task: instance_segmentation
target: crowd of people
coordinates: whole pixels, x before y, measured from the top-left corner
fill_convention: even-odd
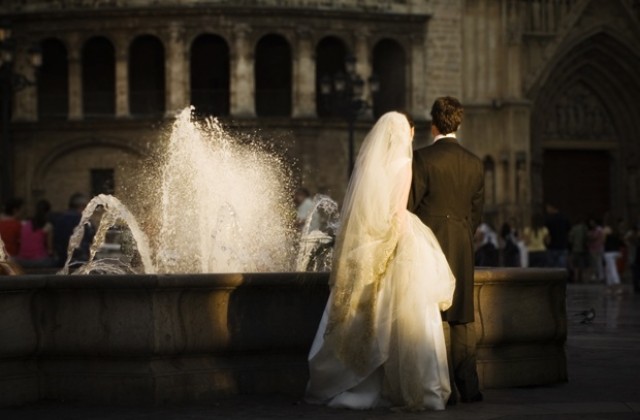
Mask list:
[[[482,223],[475,232],[475,262],[477,266],[494,267],[500,266],[511,267],[566,268],[569,272],[569,280],[574,283],[606,283],[608,293],[622,294],[621,278],[628,273],[632,279],[634,291],[640,294],[640,232],[636,226],[628,226],[623,219],[614,220],[607,215],[601,219],[581,216],[572,224],[568,218],[553,205],[547,204],[544,211],[532,215],[530,223],[521,230],[515,220],[511,219],[503,224],[498,234],[488,223]]]
[[[24,200],[17,198],[8,200],[4,203],[0,217],[0,238],[4,244],[5,250],[12,264],[20,268],[29,269],[55,268],[64,266],[67,259],[67,252],[69,241],[74,229],[80,222],[82,212],[88,202],[87,196],[81,193],[75,193],[69,198],[68,207],[65,211],[59,212],[52,211],[50,203],[45,199],[37,200],[33,213],[27,216]],[[88,252],[91,239],[91,229],[86,229],[83,239],[79,247],[74,252],[73,261],[86,261],[88,257]]]

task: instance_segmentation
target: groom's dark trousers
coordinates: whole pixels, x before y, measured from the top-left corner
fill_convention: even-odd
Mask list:
[[[474,322],[460,324],[456,323],[443,322],[444,328],[445,340],[447,348],[448,363],[453,397],[452,401],[456,401],[454,385],[455,385],[462,399],[466,401],[472,400],[479,393],[479,384],[476,367],[476,341],[475,326]]]
[[[456,285],[452,306],[442,315],[445,322],[445,335],[449,357],[449,368],[452,387],[452,400],[454,400],[456,387],[463,401],[470,401],[480,395],[476,365],[476,340],[474,328],[474,306],[473,302],[474,280],[474,252],[473,241],[474,233],[481,220],[484,200],[484,170],[482,161],[460,145],[454,137],[443,137],[430,146],[415,150],[413,157],[413,175],[411,191],[409,199],[409,209],[417,215],[434,233],[440,244],[452,271],[456,278]]]

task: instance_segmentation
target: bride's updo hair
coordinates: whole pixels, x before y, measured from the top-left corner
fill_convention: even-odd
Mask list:
[[[397,112],[403,115],[407,120],[411,129],[415,128],[415,124],[413,119],[411,115],[407,112],[402,110],[398,110]]]

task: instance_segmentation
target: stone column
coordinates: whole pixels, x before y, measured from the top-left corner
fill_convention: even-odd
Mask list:
[[[295,59],[293,65],[293,77],[294,81],[293,90],[293,117],[316,117],[316,70],[315,65],[314,50],[309,31],[302,28],[298,30],[297,48]]]
[[[425,101],[425,91],[424,87],[426,84],[425,76],[426,72],[425,65],[425,46],[423,37],[412,36],[411,41],[411,48],[409,60],[410,68],[410,73],[409,82],[407,88],[407,96],[406,100],[409,108],[408,110],[411,114],[420,119],[424,119],[428,110]]]
[[[166,116],[173,116],[188,105],[186,79],[185,75],[188,70],[187,64],[187,55],[185,45],[184,32],[182,28],[176,25],[172,25],[169,29],[169,33],[165,60],[166,72],[165,70],[166,101]]]
[[[255,117],[255,93],[254,60],[253,47],[248,41],[249,26],[244,24],[239,24],[234,28],[235,36],[234,50],[231,55],[231,78],[230,82],[231,98],[231,115],[237,117]]]
[[[362,78],[365,83],[364,88],[363,99],[373,106],[373,99],[370,87],[369,80],[372,74],[372,59],[370,55],[368,42],[369,34],[367,30],[361,30],[356,35],[355,45],[353,53],[356,57],[356,73]],[[373,118],[372,108],[368,108],[364,111],[363,116],[368,119]]]
[[[501,151],[496,157],[495,164],[495,203],[499,208],[503,208],[509,202],[508,189],[509,178],[508,167],[508,159],[505,164],[505,157]],[[498,226],[494,226],[495,229],[499,228]]]
[[[129,102],[129,88],[128,61],[129,39],[123,35],[119,35],[116,39],[116,50],[115,75],[116,79],[115,83],[116,95],[116,118],[125,118],[130,117]]]
[[[78,34],[72,34],[68,41],[68,52],[69,104],[69,120],[79,120],[83,118],[82,78],[81,57],[81,48],[79,36]]]
[[[368,82],[372,72],[372,61],[369,50],[368,39],[369,35],[367,31],[359,31],[356,35],[356,41],[354,50],[354,54],[357,58],[356,67],[356,72],[361,76],[365,83],[365,97],[370,97],[370,87]]]
[[[36,121],[38,105],[37,98],[37,89],[35,84],[22,87],[14,92],[12,111],[12,119],[15,121]],[[27,83],[32,82],[37,83],[36,70],[29,61],[28,45],[24,45],[16,51],[14,67],[14,72],[25,77]]]

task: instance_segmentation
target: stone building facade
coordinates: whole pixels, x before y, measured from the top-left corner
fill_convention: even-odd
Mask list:
[[[437,96],[452,95],[461,98],[467,112],[461,133],[462,143],[485,161],[487,218],[495,224],[514,216],[522,223],[546,201],[573,215],[610,213],[634,220],[638,212],[640,137],[640,0],[344,0],[337,2],[318,0],[74,0],[42,1],[5,0],[0,6],[1,19],[10,22],[16,45],[15,70],[35,80],[36,74],[27,62],[27,49],[37,43],[43,48],[43,66],[37,73],[37,85],[14,93],[12,110],[11,135],[14,192],[31,202],[45,196],[60,210],[73,191],[94,193],[112,189],[118,195],[164,132],[176,112],[193,103],[204,114],[214,114],[232,130],[256,133],[281,145],[293,163],[296,182],[341,200],[348,178],[347,123],[322,100],[320,79],[344,70],[344,58],[349,52],[356,56],[356,71],[365,80],[375,73],[381,85],[375,96],[366,85],[364,96],[373,106],[355,123],[356,147],[379,113],[399,107],[411,113],[418,123],[417,144],[427,144],[430,105]]]

